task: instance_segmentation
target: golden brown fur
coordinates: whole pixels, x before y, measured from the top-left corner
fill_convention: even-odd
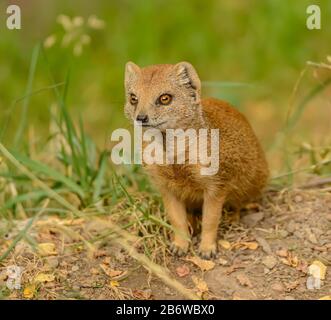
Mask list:
[[[174,71],[180,64],[173,66],[169,65],[136,69],[134,74],[135,80],[126,75],[126,87],[128,93],[138,84],[139,90],[135,89],[144,101],[142,105],[135,108],[149,112],[147,105],[151,99],[148,95],[144,95],[144,83],[157,92],[154,96],[161,94],[164,90],[173,92],[174,88],[179,88],[173,95],[181,95],[174,102],[173,109],[167,108],[165,116],[161,111],[150,106],[150,114],[153,119],[166,119],[171,115],[172,121],[166,128],[218,128],[220,132],[220,144],[219,169],[217,173],[211,176],[201,175],[199,164],[150,165],[145,167],[161,192],[168,217],[175,230],[172,249],[175,253],[182,254],[187,251],[189,244],[189,238],[187,212],[193,208],[202,208],[202,232],[199,250],[203,257],[210,258],[216,254],[216,238],[218,226],[224,204],[230,204],[235,210],[239,210],[246,203],[257,197],[267,182],[268,174],[268,168],[263,151],[250,125],[244,116],[226,102],[211,98],[200,100],[200,81],[192,66],[184,62],[185,76],[182,82],[176,82],[182,69]],[[129,110],[130,106],[126,106],[128,114],[132,114],[136,110]],[[175,80],[170,80],[171,86],[167,82],[167,78]],[[134,65],[130,68],[140,68]],[[157,80],[152,81],[153,76]],[[149,95],[154,94],[149,91]],[[179,114],[178,109],[182,109]],[[189,82],[184,81],[188,78]]]

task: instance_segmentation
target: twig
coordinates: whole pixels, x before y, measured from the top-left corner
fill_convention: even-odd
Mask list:
[[[306,183],[299,186],[298,188],[303,189],[307,189],[317,187],[319,187],[327,184],[331,184],[331,177],[326,177],[328,178],[321,178],[317,180]]]
[[[294,174],[302,172],[316,169],[317,167],[326,165],[331,163],[331,159],[329,159],[320,162],[314,165],[308,167],[295,170],[279,175],[271,178],[271,180],[275,180],[278,179]]]
[[[307,65],[313,66],[319,68],[330,69],[331,71],[331,65],[324,63],[318,63],[310,61],[307,61]]]

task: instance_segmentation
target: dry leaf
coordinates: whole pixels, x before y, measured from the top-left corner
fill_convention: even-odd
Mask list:
[[[259,246],[257,242],[240,242],[233,244],[231,249],[238,249],[240,248],[246,250],[244,249],[255,250],[259,247],[257,246]]]
[[[327,295],[329,296],[324,296],[318,299],[319,300],[331,300],[331,295]]]
[[[214,268],[215,267],[215,263],[214,262],[210,260],[206,260],[202,259],[201,258],[196,256],[191,256],[193,257],[188,257],[184,259],[187,261],[189,261],[193,263],[199,267],[202,271],[208,271]]]
[[[45,256],[56,255],[58,254],[54,243],[41,243],[37,245],[38,251],[40,255]]]
[[[33,298],[36,290],[36,288],[35,284],[31,284],[27,286],[24,289],[23,294],[24,298],[31,299]]]
[[[249,287],[250,288],[254,287],[253,286],[250,281],[248,277],[246,275],[242,274],[238,274],[236,277],[238,281],[240,284],[240,285]]]
[[[34,279],[35,282],[51,282],[55,280],[55,276],[52,274],[39,273]]]
[[[209,290],[208,287],[207,283],[202,279],[199,278],[195,276],[192,276],[192,280],[194,283],[197,290],[201,293],[207,292]]]
[[[287,256],[285,258],[281,258],[280,261],[284,264],[295,268],[298,267],[299,261],[297,256],[296,256],[292,253],[288,251],[287,252]]]
[[[246,247],[248,248],[246,249],[252,250],[256,250],[258,247],[259,246],[257,242],[242,242],[242,244]]]
[[[100,268],[105,272],[105,274],[112,278],[116,277],[123,274],[123,271],[119,270],[116,270],[112,269],[105,264],[100,264]]]
[[[134,290],[133,291],[133,296],[137,299],[142,300],[146,300],[150,299],[152,295],[152,291],[149,289],[144,290],[136,289]]]
[[[317,260],[316,260],[309,266],[308,270],[309,274],[313,276],[314,278],[323,280],[324,279],[325,279],[326,272],[327,268],[323,263]]]
[[[225,240],[219,240],[218,243],[220,246],[227,250],[229,250],[231,247],[231,245],[229,241]]]
[[[180,266],[176,268],[176,272],[179,277],[183,277],[187,276],[190,272],[190,270],[188,266],[187,265],[183,265],[181,266]]]

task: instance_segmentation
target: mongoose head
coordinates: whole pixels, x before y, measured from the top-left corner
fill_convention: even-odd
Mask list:
[[[132,62],[127,62],[125,69],[125,87],[126,95],[125,114],[130,121],[137,121],[144,127],[156,128],[161,130],[182,128],[183,129],[190,128],[199,116],[201,112],[200,100],[201,98],[201,82],[193,66],[187,62],[183,62],[173,65],[170,64],[156,65],[141,68]]]

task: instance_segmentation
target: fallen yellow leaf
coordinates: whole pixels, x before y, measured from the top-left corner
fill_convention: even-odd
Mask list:
[[[329,296],[324,296],[318,299],[319,300],[331,300],[331,295],[327,295]]]
[[[52,274],[39,273],[34,279],[35,282],[51,282],[55,280],[55,276]]]
[[[187,261],[189,261],[193,263],[199,267],[202,271],[208,271],[214,268],[215,267],[215,263],[213,261],[209,260],[205,260],[200,258],[201,257],[195,256],[191,256],[193,257],[188,257],[184,259]]]
[[[259,246],[257,242],[242,242],[242,244],[248,248],[250,250],[256,250],[258,247]]]
[[[322,279],[326,279],[325,278],[327,267],[320,261],[316,260],[309,266],[308,270],[309,274],[313,276],[314,278],[324,280]]]
[[[24,289],[23,294],[24,298],[31,299],[34,297],[35,292],[36,288],[35,284],[31,284],[27,286]]]
[[[118,281],[110,281],[110,286],[113,287],[118,287],[120,285]]]
[[[220,240],[219,239],[218,244],[224,248],[224,249],[229,250],[231,247],[230,241],[229,243],[227,240]]]
[[[299,263],[299,261],[298,257],[294,255],[295,254],[287,250],[287,256],[284,258],[280,258],[280,261],[284,264],[295,268],[298,267]]]
[[[57,251],[54,243],[39,243],[37,247],[40,254],[40,255],[44,256],[57,255]]]
[[[234,243],[232,246],[233,249],[239,249],[239,248],[252,250],[256,250],[258,247],[259,246],[257,242],[236,242],[238,243]]]

